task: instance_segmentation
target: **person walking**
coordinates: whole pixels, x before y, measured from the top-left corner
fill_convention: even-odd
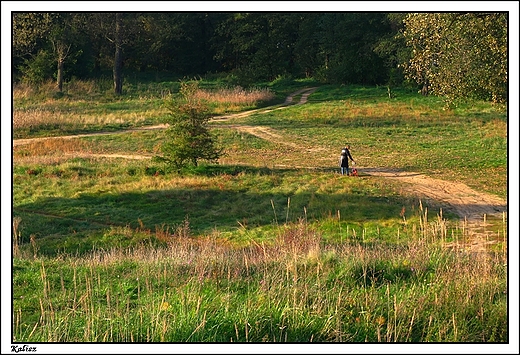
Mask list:
[[[341,152],[340,159],[339,164],[340,162],[340,167],[341,175],[345,175],[349,176],[350,175],[349,164],[349,158],[354,164],[355,162],[351,155],[350,150],[350,145],[347,144],[342,150]]]

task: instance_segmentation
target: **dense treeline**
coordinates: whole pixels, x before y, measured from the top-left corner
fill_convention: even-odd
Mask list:
[[[225,73],[235,77],[241,85],[261,81],[269,81],[279,77],[312,77],[320,81],[332,83],[400,86],[406,81],[424,88],[423,93],[432,93],[452,98],[473,97],[501,102],[507,98],[507,13],[415,14],[366,12],[300,13],[279,12],[225,13],[170,12],[160,13],[60,13],[13,13],[13,70],[15,80],[35,83],[54,78],[60,91],[64,79],[97,77],[108,70],[113,71],[115,92],[121,94],[121,79],[124,72],[165,72],[177,77],[205,75],[209,73]],[[456,78],[451,86],[446,83]]]

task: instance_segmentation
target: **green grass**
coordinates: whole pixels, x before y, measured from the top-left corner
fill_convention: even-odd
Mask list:
[[[13,119],[13,138],[22,138],[90,133],[104,131],[112,131],[162,123],[169,114],[166,103],[179,91],[180,81],[143,82],[130,78],[123,85],[124,96],[113,95],[110,81],[106,79],[88,81],[84,82],[75,80],[64,84],[63,95],[57,96],[52,82],[45,83],[39,88],[33,88],[23,84],[15,85],[13,91],[14,106]],[[227,102],[220,97],[208,103],[216,116],[223,114],[261,107],[285,99],[267,94],[268,86],[253,87],[246,90],[242,88],[230,88],[228,84],[211,82],[200,79],[199,88],[204,91],[213,92],[218,96],[223,92],[229,95],[228,91],[241,92],[246,100]],[[258,95],[259,91],[265,95]]]
[[[455,342],[470,343],[507,342],[507,221],[492,218],[484,231],[497,242],[486,252],[473,254],[445,245],[469,238],[471,231],[460,229],[458,218],[440,205],[403,194],[397,182],[361,174],[358,178],[344,178],[337,173],[337,148],[348,142],[359,166],[379,166],[419,172],[435,178],[462,182],[480,191],[507,197],[507,115],[498,108],[480,102],[445,112],[442,101],[398,88],[390,100],[385,88],[322,86],[309,99],[309,103],[211,125],[227,153],[218,164],[185,169],[180,175],[153,160],[89,157],[85,154],[157,155],[165,132],[147,131],[33,143],[13,148],[13,342]],[[128,80],[124,98],[110,97],[106,82],[79,83],[58,101],[42,92],[15,97],[15,112],[55,113],[55,126],[28,123],[27,128],[15,129],[15,137],[101,131],[149,124],[160,121],[160,102],[176,82],[144,83]],[[292,81],[282,78],[262,86],[274,89],[279,101],[298,88],[316,86],[314,81]],[[261,126],[280,137],[271,142],[223,124]],[[230,84],[203,82],[202,88],[215,90]],[[87,101],[76,95],[92,87]]]
[[[68,257],[56,259],[14,259],[14,341],[103,342],[359,342],[507,342],[508,336],[503,322],[506,316],[506,293],[504,255],[464,257],[418,239],[400,247],[382,244],[373,245],[360,242],[327,245],[320,242],[320,235],[304,223],[290,224],[272,244],[257,244],[238,249],[227,244],[216,235],[209,239],[172,238],[167,248],[152,249],[148,246],[134,249],[115,249],[94,253],[86,258]]]
[[[362,226],[366,223],[385,223],[398,224],[402,206],[411,211],[415,202],[398,194],[380,181],[364,178],[346,180],[339,175],[329,172],[300,171],[296,169],[275,170],[267,168],[252,168],[236,166],[221,166],[217,169],[202,167],[187,176],[173,176],[151,162],[117,161],[78,159],[44,167],[30,166],[15,167],[13,198],[15,215],[22,215],[25,239],[34,233],[45,246],[46,237],[61,240],[63,245],[51,245],[55,252],[75,252],[64,247],[70,244],[69,236],[72,230],[76,239],[83,235],[90,245],[102,237],[94,232],[103,227],[113,226],[135,228],[142,227],[154,231],[156,227],[164,224],[172,228],[188,217],[194,233],[199,234],[209,233],[215,228],[223,232],[235,232],[240,222],[251,228],[265,228],[275,221],[292,222],[304,217],[311,221],[317,221],[339,214],[347,221]],[[57,238],[57,227],[60,223],[65,225]]]

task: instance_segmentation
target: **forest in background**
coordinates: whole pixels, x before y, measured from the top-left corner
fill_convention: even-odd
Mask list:
[[[230,84],[245,86],[282,77],[313,78],[324,83],[397,86],[414,85],[423,93],[444,96],[449,103],[461,98],[472,98],[495,102],[507,101],[508,13],[436,13],[314,12],[130,12],[126,13],[84,12],[71,13],[67,12],[12,12],[13,46],[13,81],[36,84],[51,79],[56,80],[57,89],[61,92],[63,81],[113,76],[115,94],[123,94],[122,85],[125,76],[147,73],[162,79],[166,76],[174,78],[223,75],[230,80]]]

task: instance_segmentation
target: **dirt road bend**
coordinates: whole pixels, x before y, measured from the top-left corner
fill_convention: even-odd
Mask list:
[[[433,178],[419,173],[380,168],[364,168],[358,167],[359,171],[374,176],[379,176],[384,178],[397,180],[403,183],[403,189],[416,195],[429,199],[444,203],[463,219],[465,218],[470,222],[475,222],[483,219],[483,215],[502,217],[502,213],[507,211],[507,202],[497,196],[477,191],[462,183]]]

